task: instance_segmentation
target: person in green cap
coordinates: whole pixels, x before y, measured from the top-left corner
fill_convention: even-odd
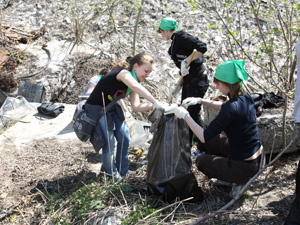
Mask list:
[[[250,178],[254,176],[265,163],[262,144],[259,138],[256,117],[256,112],[252,98],[246,91],[244,84],[249,79],[244,67],[245,62],[241,60],[229,60],[217,67],[213,81],[216,87],[222,94],[227,96],[228,100],[224,102],[218,101],[208,100],[200,98],[188,98],[184,100],[182,106],[174,106],[167,110],[166,114],[174,113],[179,118],[184,119],[206,148],[206,152],[196,158],[195,162],[198,169],[214,181],[219,181],[219,183],[224,183],[232,185],[232,190],[229,196],[234,196]],[[201,104],[220,111],[218,114],[210,123],[206,128],[199,126],[191,117],[185,107],[197,104]]]
[[[177,21],[170,17],[162,18],[159,26],[158,31],[162,36],[166,40],[171,40],[171,44],[168,50],[168,53],[175,64],[180,70],[180,75],[183,76],[183,82],[180,87],[182,86],[181,101],[189,97],[200,97],[202,98],[205,94],[209,86],[209,82],[207,77],[204,73],[206,69],[204,62],[204,58],[203,54],[207,51],[207,45],[196,37],[182,30],[177,31]],[[188,106],[188,110],[191,116],[199,125],[203,126],[204,124],[200,112],[201,108],[201,104]],[[196,153],[200,152],[200,149],[204,150],[204,147],[201,143],[196,136],[195,137],[190,129],[190,142],[192,147],[194,141],[198,149],[192,155]],[[178,90],[170,90],[170,97],[176,97],[181,88],[176,89]],[[188,61],[191,61],[190,66],[186,67]]]

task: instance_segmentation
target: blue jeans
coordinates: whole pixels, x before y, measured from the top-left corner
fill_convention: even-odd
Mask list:
[[[130,137],[129,130],[127,125],[125,121],[121,121],[117,114],[116,110],[112,110],[107,113],[111,118],[114,126],[109,125],[107,129],[105,116],[103,116],[99,119],[99,123],[104,136],[106,142],[102,149],[102,156],[103,164],[105,169],[108,174],[116,176],[118,175],[125,176],[128,172],[129,163],[128,162],[128,156]],[[114,156],[115,151],[115,137],[117,142],[117,145],[116,160]]]

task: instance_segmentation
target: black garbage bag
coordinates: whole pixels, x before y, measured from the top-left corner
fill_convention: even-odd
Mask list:
[[[199,202],[203,200],[203,193],[197,182],[196,178],[191,169],[192,164],[190,156],[189,130],[185,121],[181,119],[176,118],[173,114],[169,115],[163,115],[159,110],[155,110],[148,118],[152,123],[150,131],[154,133],[153,139],[148,154],[148,160],[146,181],[148,194],[151,194],[161,196],[168,202],[172,202],[177,197],[182,200],[193,196],[193,199],[189,202]]]

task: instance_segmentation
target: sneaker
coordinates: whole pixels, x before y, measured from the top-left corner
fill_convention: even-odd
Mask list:
[[[232,183],[229,183],[215,178],[211,178],[210,181],[213,185],[220,186],[232,186]]]
[[[195,158],[201,155],[205,154],[206,153],[198,149],[197,150],[192,153],[191,152],[191,157],[194,158]]]
[[[232,188],[231,192],[229,194],[230,197],[233,198],[239,193],[241,193],[239,192],[243,189],[244,185],[233,185]]]

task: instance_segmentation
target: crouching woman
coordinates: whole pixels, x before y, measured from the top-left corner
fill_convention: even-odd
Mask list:
[[[243,85],[243,81],[247,81],[248,77],[247,73],[244,69],[244,61],[238,60],[229,60],[217,67],[214,77],[214,83],[217,89],[224,95],[228,96],[229,100],[225,102],[215,101],[198,98],[188,98],[183,101],[183,106],[187,107],[188,105],[202,104],[220,111],[218,114],[205,129],[198,125],[191,117],[185,108],[181,107],[175,107],[168,111],[168,113],[173,113],[178,117],[184,119],[195,134],[206,147],[206,153],[197,157],[195,162],[198,169],[210,178],[215,178],[222,181],[234,184],[231,196],[235,195],[236,191],[252,177],[256,174],[264,163],[263,147],[259,138],[254,103],[250,95],[246,91]]]
[[[146,88],[145,88],[139,83],[145,81],[152,71],[152,67],[154,61],[152,57],[144,53],[140,53],[131,60],[128,70],[122,67],[114,69],[108,73],[99,81],[87,100],[85,106],[85,110],[96,118],[100,111],[110,103],[118,96],[124,97],[129,95],[132,109],[137,112],[142,112],[151,110],[155,108],[163,109],[164,105],[155,99]],[[102,157],[105,170],[109,177],[113,177],[119,179],[128,173],[128,155],[130,138],[128,126],[125,121],[124,114],[119,104],[114,104],[114,106],[105,113],[99,120],[91,138],[94,147],[97,152],[100,150],[98,146],[102,146]],[[150,101],[147,103],[141,103],[139,95]],[[98,136],[103,135],[105,142],[104,147],[99,142],[104,141]],[[116,151],[116,160],[115,157],[115,137],[117,142]]]

